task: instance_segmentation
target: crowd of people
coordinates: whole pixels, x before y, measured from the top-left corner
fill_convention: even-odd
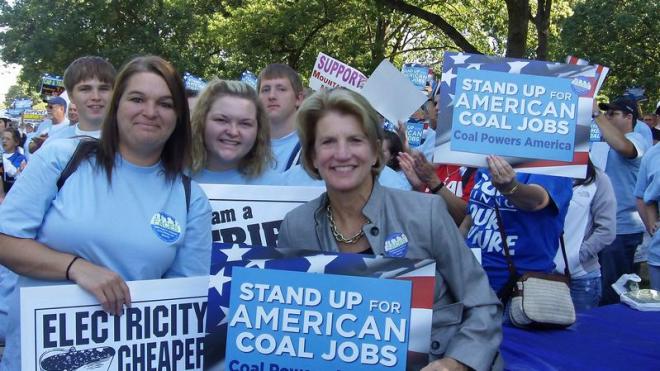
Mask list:
[[[436,283],[430,363],[424,370],[498,369],[503,365],[497,351],[502,337],[501,327],[512,282],[502,242],[507,244],[518,272],[564,272],[565,265],[558,247],[564,238],[571,277],[571,294],[577,311],[619,301],[609,286],[624,273],[635,273],[634,256],[646,233],[650,235],[648,258],[651,287],[660,291],[660,239],[657,234],[660,184],[657,138],[660,110],[641,116],[636,100],[626,95],[594,106],[593,118],[608,149],[588,164],[586,179],[519,173],[500,156],[488,156],[488,166],[480,169],[432,162],[437,122],[438,88],[433,90],[417,115],[427,128],[418,147],[409,146],[404,123],[387,124],[362,95],[339,87],[306,95],[299,74],[287,65],[271,64],[260,72],[256,89],[241,81],[212,79],[201,92],[187,90],[178,72],[163,58],[149,56],[132,59],[118,71],[102,57],[82,57],[70,63],[63,76],[70,103],[58,96],[48,99],[48,118],[33,131],[22,133],[3,118],[2,145],[3,166],[0,215],[0,339],[7,341],[0,370],[20,370],[19,287],[73,282],[93,294],[106,312],[120,316],[132,297],[125,281],[203,275],[209,272],[211,237],[211,207],[198,183],[326,187],[322,196],[290,212],[281,224],[278,245],[282,247],[415,258],[431,258],[436,260]]]

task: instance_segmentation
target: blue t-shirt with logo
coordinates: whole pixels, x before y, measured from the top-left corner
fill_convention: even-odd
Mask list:
[[[543,175],[518,173],[516,177],[521,184],[535,184],[544,188],[549,194],[551,201],[544,209],[534,212],[521,210],[516,207],[495,189],[486,170],[481,168],[475,176],[475,185],[470,194],[468,211],[472,219],[472,225],[465,240],[469,248],[480,248],[482,253],[482,265],[488,276],[491,287],[497,292],[504,286],[509,276],[505,254],[503,248],[495,211],[496,202],[502,217],[508,246],[518,273],[522,274],[529,271],[542,272],[551,272],[554,268],[554,260],[559,244],[559,239],[572,194],[572,179],[568,178]]]

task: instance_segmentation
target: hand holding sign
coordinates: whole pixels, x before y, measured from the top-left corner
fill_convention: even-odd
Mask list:
[[[510,164],[500,157],[492,155],[487,158],[489,170],[493,186],[503,193],[511,193],[515,185],[515,178],[516,174]]]
[[[100,266],[96,265],[81,258],[79,258],[70,266],[69,277],[81,287],[95,296],[106,312],[118,316],[122,314],[124,304],[129,308],[131,304],[131,298],[129,289],[125,282],[118,274]]]

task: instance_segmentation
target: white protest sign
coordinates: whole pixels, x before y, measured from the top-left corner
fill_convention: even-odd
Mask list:
[[[323,53],[319,53],[314,66],[309,82],[309,87],[317,91],[323,88],[333,88],[339,86],[347,88],[353,91],[359,92],[367,78],[363,73],[352,67]]]
[[[140,369],[198,370],[203,368],[203,348],[209,276],[128,282],[133,304],[120,316],[113,316],[104,312],[96,299],[77,285],[42,286],[21,288],[21,334],[22,370],[78,370],[87,369],[110,370],[128,370],[140,365]]]
[[[387,60],[383,60],[364,85],[360,93],[366,98],[375,109],[389,121],[396,124],[398,121],[407,122],[410,116],[424,104],[428,98],[425,94],[418,89],[412,82]]]
[[[249,245],[266,246],[276,246],[280,224],[288,212],[298,206],[316,198],[326,190],[322,187],[263,186],[207,184],[200,184],[210,201],[212,209],[212,227],[213,241],[229,243],[245,243]]]

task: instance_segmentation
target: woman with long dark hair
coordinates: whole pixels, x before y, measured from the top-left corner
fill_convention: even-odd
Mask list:
[[[0,208],[0,262],[18,274],[18,282],[9,299],[10,317],[7,333],[7,347],[0,369],[5,370],[20,370],[20,347],[18,290],[24,286],[41,286],[73,282],[94,295],[105,310],[114,315],[121,315],[123,308],[132,302],[126,281],[201,275],[208,274],[211,239],[211,209],[203,191],[181,174],[190,164],[190,132],[188,108],[182,81],[172,65],[159,57],[149,56],[132,59],[119,73],[100,141],[79,142],[75,139],[63,139],[43,148],[33,155],[30,163]],[[77,164],[73,170],[68,164]]]

